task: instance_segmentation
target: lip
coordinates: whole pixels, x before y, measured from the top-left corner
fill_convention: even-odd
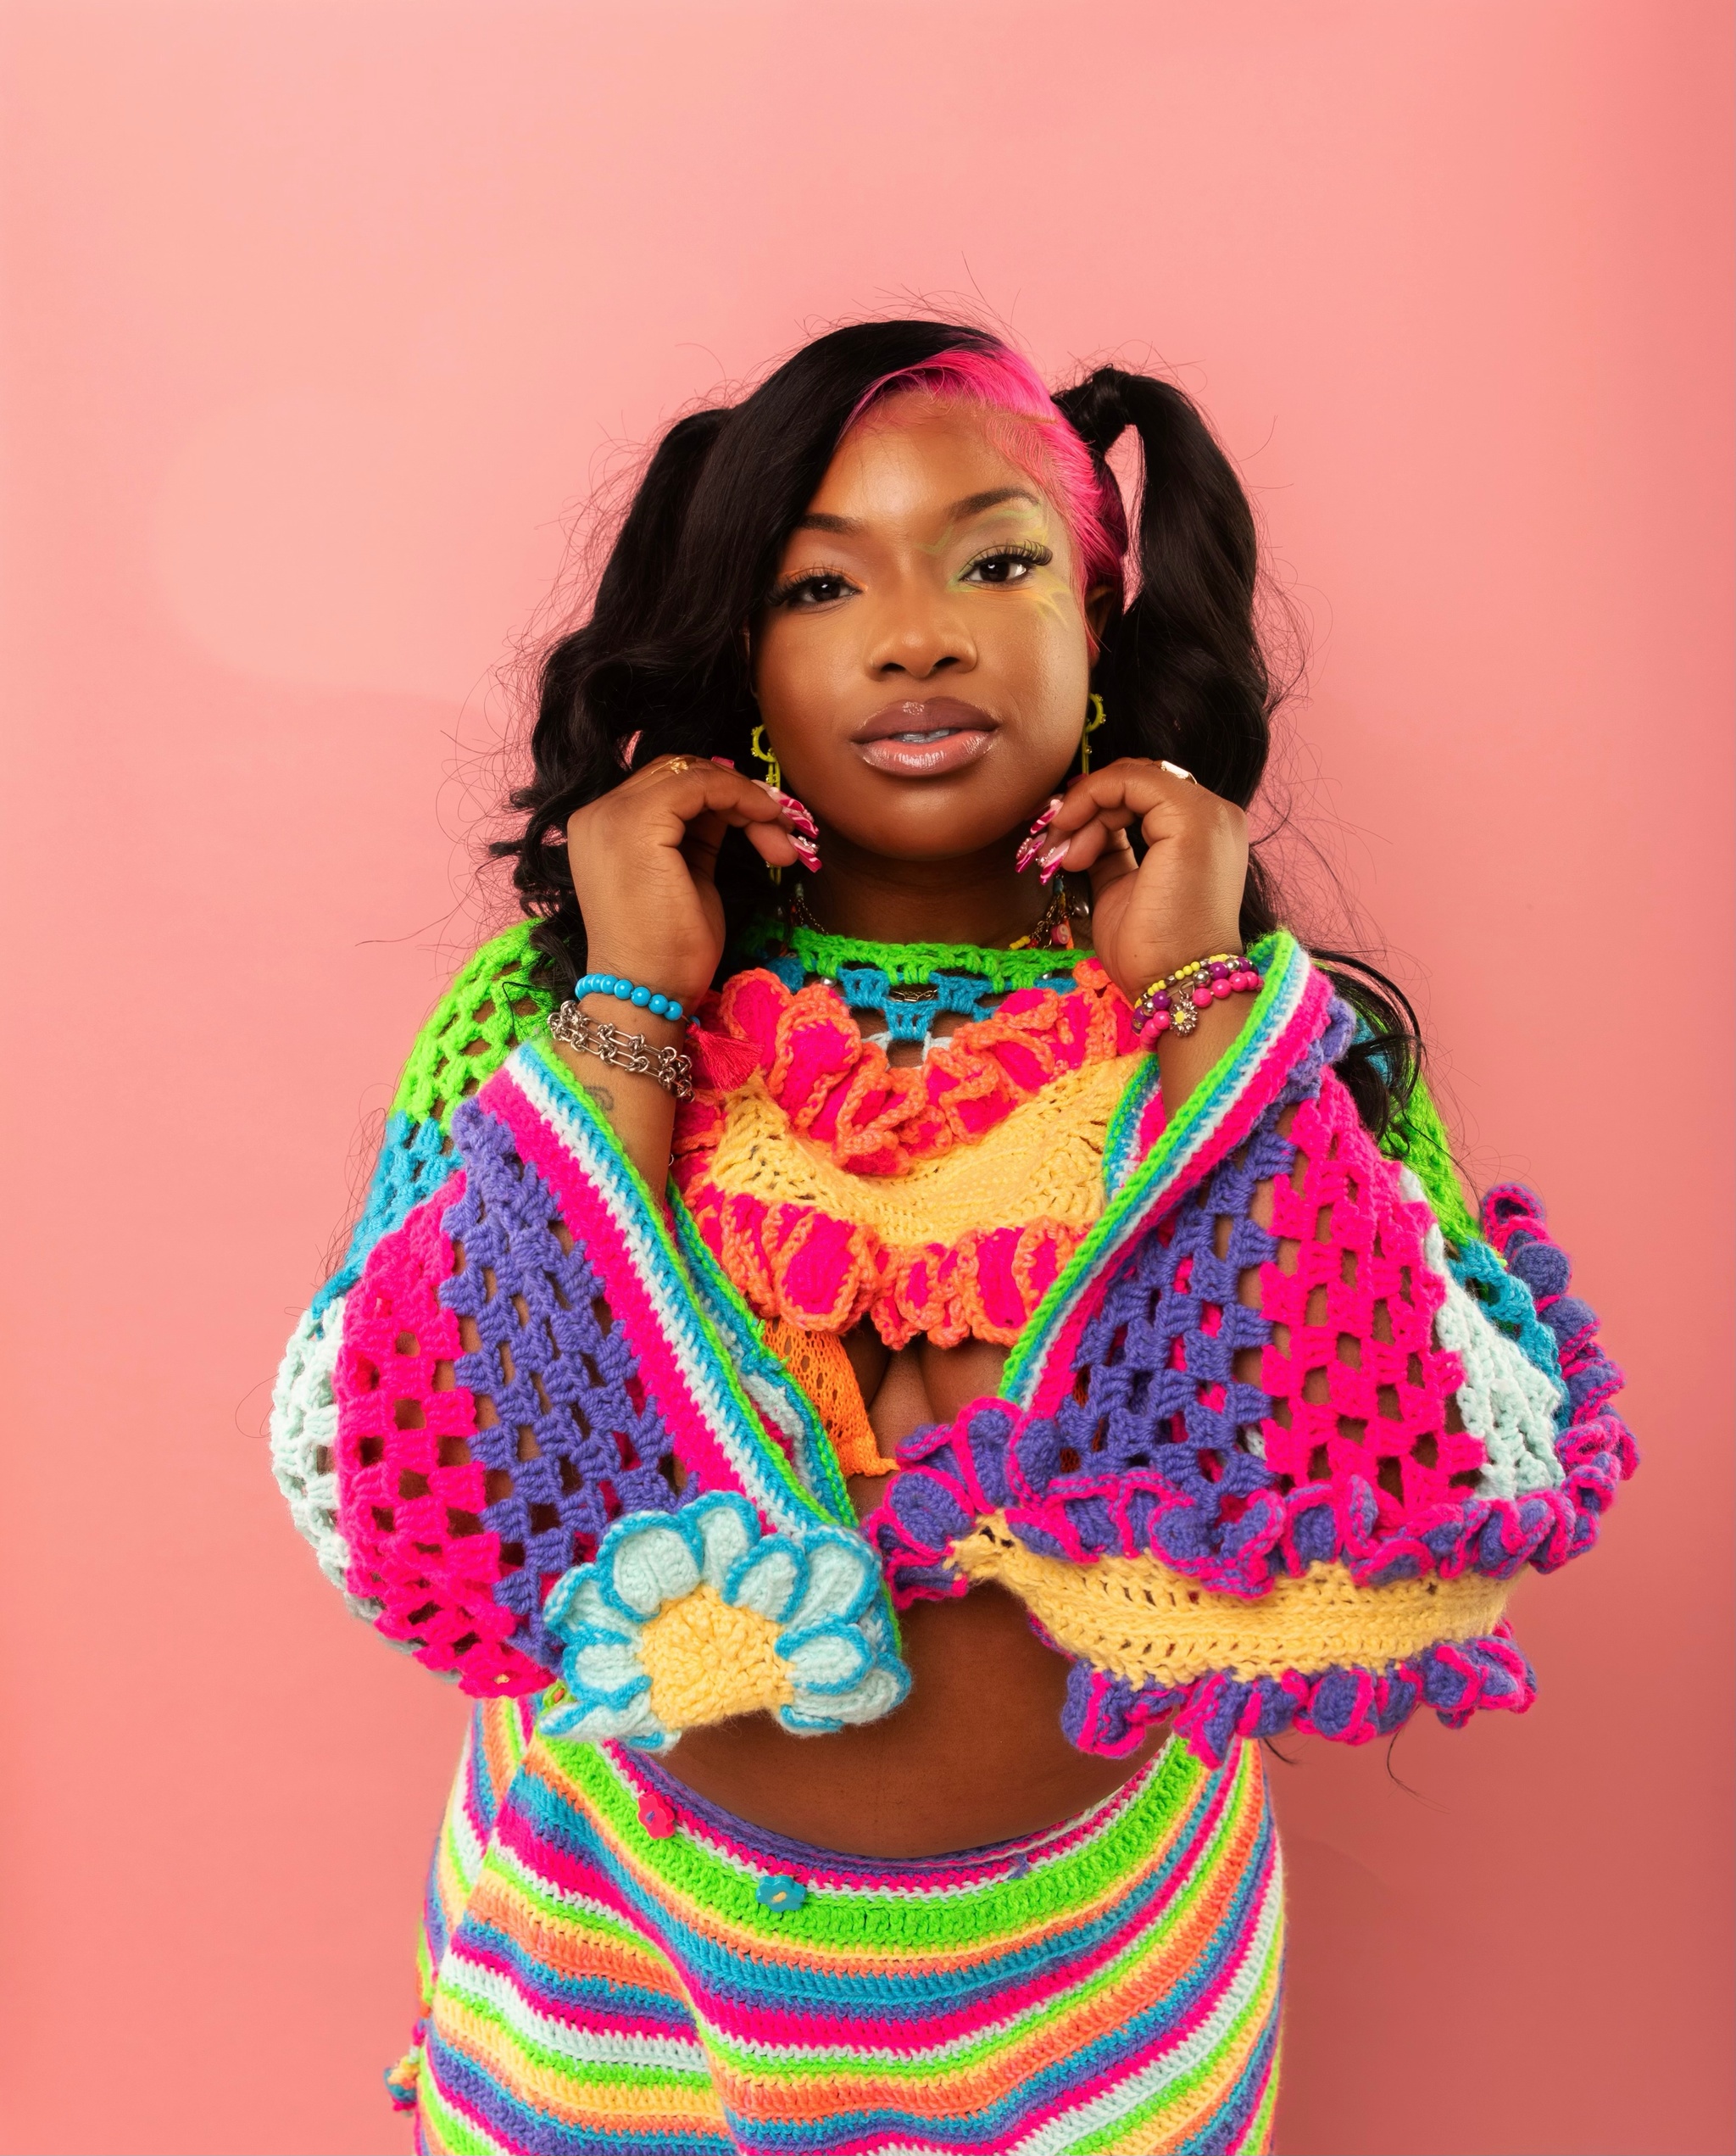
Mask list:
[[[911,779],[947,776],[982,756],[998,730],[998,722],[979,707],[950,697],[932,699],[906,699],[885,706],[869,719],[854,737],[854,744],[865,765],[887,774]],[[900,741],[895,736],[911,733],[938,733],[941,738],[925,742]]]

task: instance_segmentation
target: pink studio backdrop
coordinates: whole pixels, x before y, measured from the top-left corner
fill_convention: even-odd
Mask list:
[[[409,2146],[381,2091],[410,2014],[412,1927],[431,1836],[459,1740],[464,1703],[343,1613],[275,1495],[262,1435],[275,1359],[343,1212],[363,1118],[381,1106],[426,1006],[484,918],[467,850],[511,715],[493,671],[555,588],[566,519],[609,463],[814,327],[924,293],[972,293],[1053,370],[1116,349],[1175,368],[1203,399],[1258,493],[1276,563],[1311,625],[1310,689],[1290,715],[1299,803],[1422,1000],[1468,1148],[1483,1173],[1532,1178],[1631,1377],[1627,1404],[1648,1457],[1600,1554],[1521,1591],[1542,1698],[1450,1738],[1430,1721],[1383,1751],[1299,1743],[1275,1773],[1294,1880],[1293,1986],[1280,2147],[1347,2152],[1715,2152],[1732,2145],[1724,2064],[1728,1981],[1728,28],[1723,7],[1686,0],[1022,0],[818,9],[802,0],[491,4],[78,5],[4,13],[8,1687],[4,2145],[14,2152],[390,2152]]]

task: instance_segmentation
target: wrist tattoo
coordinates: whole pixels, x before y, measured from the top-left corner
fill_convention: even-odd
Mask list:
[[[587,1085],[583,1088],[587,1094],[606,1113],[612,1112],[615,1106],[615,1096],[610,1089],[601,1086]]]

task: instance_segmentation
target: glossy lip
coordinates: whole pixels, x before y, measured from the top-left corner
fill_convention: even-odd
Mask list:
[[[852,738],[865,763],[888,775],[917,778],[945,776],[977,760],[988,750],[999,723],[978,707],[950,697],[904,699],[875,712]],[[943,738],[926,743],[901,742],[891,737],[904,733],[942,733]]]

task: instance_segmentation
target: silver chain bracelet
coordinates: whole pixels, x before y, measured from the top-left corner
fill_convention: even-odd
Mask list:
[[[671,1045],[652,1047],[643,1034],[631,1034],[609,1023],[590,1017],[574,1000],[569,999],[548,1018],[548,1030],[552,1038],[580,1053],[590,1055],[613,1067],[649,1076],[680,1104],[693,1098],[693,1059]]]

